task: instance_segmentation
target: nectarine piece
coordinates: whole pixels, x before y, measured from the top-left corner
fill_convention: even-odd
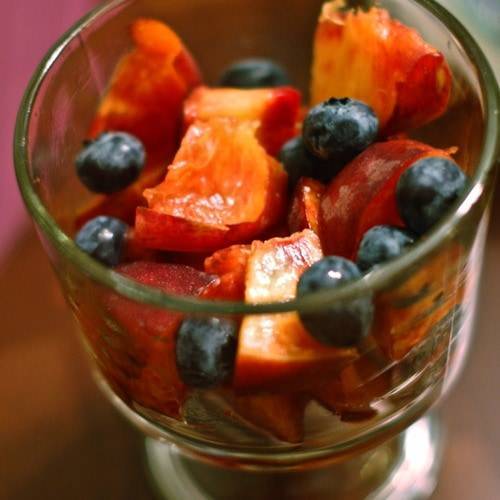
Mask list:
[[[302,325],[296,312],[289,313],[246,316],[241,324],[235,370],[234,385],[239,389],[274,386],[293,381],[302,383],[307,374],[316,374],[320,371],[334,372],[342,367],[345,362],[356,356],[355,350],[330,348],[322,345],[312,338]],[[277,238],[262,242],[252,243],[246,274],[245,302],[254,304],[289,300],[295,297],[297,283],[302,273],[323,256],[318,236],[309,229],[286,238]]]
[[[108,196],[94,196],[89,205],[82,208],[77,216],[76,226],[79,227],[96,215],[108,215],[118,217],[128,222],[133,221],[136,206],[145,203],[141,193],[148,187],[156,185],[165,175],[166,165],[170,162],[178,147],[182,130],[182,109],[184,100],[192,89],[202,81],[197,65],[187,49],[175,33],[167,26],[159,21],[148,19],[138,19],[132,24],[131,31],[134,47],[132,51],[121,59],[116,68],[110,84],[99,106],[88,133],[89,138],[94,138],[106,131],[121,131],[128,132],[138,137],[145,145],[147,156],[147,164],[136,182],[121,192]]]
[[[227,118],[213,118],[207,121],[194,123],[188,130],[164,181],[159,185],[144,192],[149,208],[138,208],[135,227],[137,237],[145,247],[176,251],[210,252],[232,244],[250,241],[279,222],[286,207],[286,191],[287,177],[280,163],[267,154],[255,137],[254,125],[248,122],[241,122]]]
[[[180,406],[187,391],[177,372],[175,356],[175,337],[183,315],[177,312],[159,309],[132,301],[116,295],[111,295],[107,301],[108,314],[122,331],[121,337],[125,354],[134,359],[142,366],[141,373],[132,378],[129,385],[130,397],[141,405],[174,417],[179,416]],[[200,296],[214,280],[214,277],[186,266],[151,262],[137,262],[118,266],[117,272],[146,285],[177,295]]]
[[[244,300],[245,292],[245,279],[248,260],[251,252],[251,245],[234,245],[216,252],[205,260],[204,267],[207,273],[218,276],[219,280],[212,292],[213,297],[229,300]]]
[[[440,150],[416,141],[402,139],[373,144],[345,167],[330,183],[321,201],[320,214],[321,240],[326,252],[349,258],[354,258],[360,241],[367,230],[374,226],[384,224],[398,226],[404,226],[397,209],[395,193],[398,179],[404,171],[416,161],[428,156],[439,156],[448,157],[453,150]]]
[[[447,107],[451,91],[452,75],[449,67],[443,55],[424,41],[416,31],[391,18],[385,9],[372,7],[367,13],[360,9],[346,12],[341,9],[343,2],[337,0],[324,4],[315,36],[311,91],[313,105],[332,97],[351,97],[362,101],[371,106],[378,116],[381,130],[387,134],[417,127],[429,122],[443,114]]]
[[[177,35],[166,25],[157,20],[147,19],[138,19],[132,24],[131,31],[135,48],[119,62],[109,87],[100,105],[90,130],[90,136],[94,137],[105,131],[119,130],[128,132],[138,137],[145,145],[148,156],[160,157],[165,162],[169,161],[177,149],[180,138],[182,119],[182,109],[184,100],[192,89],[201,82],[199,70],[191,55]]]
[[[295,136],[297,123],[300,112],[301,95],[297,90],[291,87],[283,87],[264,89],[209,88],[202,86],[194,90],[186,101],[184,107],[184,117],[185,125],[188,126],[199,120],[205,121],[214,117],[228,117],[243,121],[256,122],[258,126],[256,133],[259,140],[269,154],[276,155],[285,142]]]

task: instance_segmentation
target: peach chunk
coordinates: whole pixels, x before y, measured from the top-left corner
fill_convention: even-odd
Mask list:
[[[296,135],[296,127],[300,112],[301,95],[295,88],[288,87],[253,89],[213,88],[202,86],[195,89],[184,105],[184,117],[185,125],[189,126],[198,120],[207,120],[214,117],[227,117],[258,123],[257,137],[268,153],[272,155],[276,155],[285,142]]]
[[[177,312],[159,309],[132,301],[117,295],[111,295],[106,303],[109,315],[122,331],[121,340],[124,357],[133,359],[143,367],[139,375],[132,378],[129,384],[130,398],[143,406],[177,418],[187,390],[180,379],[177,370],[175,356],[175,335],[184,315]],[[186,266],[151,262],[137,262],[118,266],[117,272],[143,284],[157,288],[167,293],[190,296],[201,296],[214,280],[214,277]]]
[[[399,226],[404,225],[398,213],[395,193],[398,180],[402,173],[416,161],[429,156],[439,156],[448,157],[453,150],[440,150],[420,142],[406,139],[400,139],[373,144],[350,163],[331,181],[321,201],[320,214],[321,239],[326,252],[353,259],[360,241],[367,230],[374,226],[383,224]]]
[[[171,159],[178,146],[181,131],[183,102],[193,88],[201,82],[201,77],[196,63],[180,39],[167,25],[153,19],[138,19],[132,24],[131,31],[135,48],[119,62],[107,91],[100,105],[90,130],[90,136],[94,137],[105,131],[125,131],[135,135],[145,144],[148,155],[161,156],[164,161]]]
[[[419,33],[392,18],[385,9],[373,7],[367,12],[360,10],[346,12],[341,9],[343,2],[337,0],[324,4],[319,20],[314,42],[314,56],[311,87],[312,105],[332,97],[349,97],[359,99],[372,107],[378,116],[382,133],[391,134],[423,125],[444,114],[451,94],[452,77],[450,69],[443,55],[423,40]]]
[[[149,208],[138,207],[136,218],[136,236],[146,248],[177,251],[207,252],[216,250],[232,244],[250,241],[279,222],[286,208],[286,192],[287,176],[280,163],[267,154],[255,137],[254,124],[227,118],[213,118],[205,122],[196,122],[188,130],[164,181],[159,185],[144,192]]]
[[[77,217],[76,227],[79,227],[96,215],[107,215],[119,217],[128,222],[133,221],[136,206],[143,204],[142,192],[148,187],[156,185],[165,175],[166,165],[170,162],[178,147],[182,130],[182,104],[192,88],[200,84],[201,77],[196,63],[177,35],[166,25],[158,21],[150,19],[138,19],[130,26],[134,49],[120,60],[115,70],[110,84],[98,108],[87,137],[94,138],[106,131],[124,131],[137,136],[145,145],[147,156],[147,164],[138,180],[123,191],[109,196],[94,196],[89,204],[81,208]]]
[[[247,265],[251,250],[250,245],[234,245],[216,252],[205,260],[204,267],[207,273],[218,276],[219,280],[216,285],[215,289],[211,291],[213,297],[220,298],[227,300],[244,300],[245,290],[245,278]]]
[[[268,387],[278,384],[288,384],[292,381],[302,383],[306,374],[316,374],[320,371],[335,372],[347,361],[356,356],[355,350],[325,347],[312,338],[304,328],[296,312],[287,313],[247,316],[243,319],[240,331],[234,381],[235,386],[240,389],[259,387]],[[263,242],[252,243],[246,274],[245,301],[252,304],[287,301],[295,297],[297,283],[302,273],[323,256],[319,240],[313,231],[305,230],[285,238],[276,238]]]

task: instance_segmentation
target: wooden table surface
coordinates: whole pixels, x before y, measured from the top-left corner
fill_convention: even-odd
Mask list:
[[[99,392],[91,379],[86,360],[75,334],[72,320],[60,295],[47,260],[33,232],[28,229],[0,270],[0,316],[3,326],[0,338],[0,500],[19,500],[95,500],[143,500],[152,498],[143,464],[141,437],[115,411]],[[434,498],[441,500],[500,500],[500,220],[500,199],[495,204],[485,262],[476,337],[466,370],[459,383],[443,406],[443,413],[448,429],[448,441],[440,483]]]

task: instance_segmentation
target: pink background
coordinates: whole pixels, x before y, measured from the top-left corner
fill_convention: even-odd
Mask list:
[[[13,169],[12,154],[12,141],[15,118],[22,95],[33,72],[43,55],[64,31],[68,28],[83,14],[99,2],[96,0],[20,0],[16,2],[2,2],[2,28],[0,32],[0,66],[2,73],[0,103],[2,130],[0,134],[0,212],[2,216],[0,227],[0,263],[7,254],[10,246],[25,226],[28,219],[18,192]]]

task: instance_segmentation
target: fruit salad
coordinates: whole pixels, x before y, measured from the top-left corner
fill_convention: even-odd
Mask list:
[[[452,73],[442,54],[380,7],[348,9],[339,0],[323,4],[313,43],[310,101],[306,100],[279,62],[261,58],[239,60],[227,67],[216,84],[204,81],[194,56],[172,28],[154,19],[136,19],[129,32],[135,47],[119,61],[75,162],[78,179],[95,196],[74,218],[74,242],[85,253],[125,277],[169,294],[215,301],[239,301],[249,305],[287,302],[353,284],[375,270],[405,257],[454,207],[468,188],[468,176],[454,160],[455,144],[443,149],[414,140],[414,130],[446,113],[452,86]],[[225,418],[282,443],[302,443],[306,416],[314,407],[344,422],[368,421],[389,405],[390,395],[419,371],[408,373],[409,360],[420,359],[419,370],[431,366],[445,353],[448,340],[434,333],[460,309],[461,285],[453,280],[462,261],[458,244],[391,290],[380,290],[341,301],[322,302],[321,308],[255,315],[194,315],[154,308],[111,293],[101,296],[99,314],[82,311],[78,318],[103,376],[124,401],[141,413],[171,422],[187,420],[193,394],[217,400]],[[432,280],[443,271],[450,279]]]

